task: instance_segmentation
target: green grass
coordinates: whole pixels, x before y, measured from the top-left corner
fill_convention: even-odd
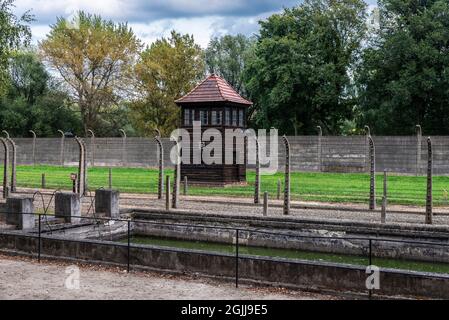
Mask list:
[[[316,173],[294,172],[292,176],[291,189],[293,200],[306,200],[310,201],[367,203],[369,195],[369,174]],[[41,186],[41,174],[46,173],[46,187],[50,189],[71,189],[70,173],[78,171],[73,167],[39,166],[18,166],[17,171],[17,181],[19,187],[30,187],[37,188]],[[390,204],[418,205],[424,205],[426,196],[426,177],[390,175],[388,181],[389,192],[388,197]],[[157,187],[158,171],[153,169],[133,168],[113,168],[113,187],[123,192],[142,193],[157,193]],[[225,188],[211,187],[189,187],[189,195],[217,195],[239,197],[253,197],[253,185],[255,178],[255,172],[249,171],[247,175],[249,186],[234,186]],[[443,176],[435,176],[433,182],[434,205],[439,206],[448,204],[449,177]],[[108,168],[89,168],[89,189],[93,189],[108,186]],[[261,192],[268,191],[271,197],[275,197],[277,192],[277,182],[279,178],[283,183],[283,173],[270,176],[262,176]],[[377,190],[377,199],[379,203],[382,195],[382,188],[383,174],[376,176]],[[174,175],[172,170],[167,170],[166,174]]]
[[[367,266],[369,262],[368,257],[349,255],[314,252],[289,249],[272,249],[257,247],[250,247],[241,245],[238,250],[240,254],[296,259],[315,261],[322,261],[362,266]],[[180,240],[152,237],[132,237],[131,242],[136,244],[153,245],[165,247],[202,250],[211,252],[224,253],[235,253],[235,245],[195,241]],[[410,270],[423,272],[444,273],[449,273],[449,264],[412,261],[396,259],[374,258],[372,264],[378,267],[405,270]],[[124,242],[128,240],[121,240]]]

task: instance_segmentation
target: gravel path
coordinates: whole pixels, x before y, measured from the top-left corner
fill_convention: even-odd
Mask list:
[[[333,204],[310,202],[306,203],[302,202],[292,202],[292,208],[289,218],[302,218],[332,220],[339,220],[369,222],[380,222],[380,212],[372,212],[366,211],[366,205],[354,204]],[[209,213],[225,215],[233,215],[262,216],[263,210],[261,205],[257,206],[251,203],[251,198],[199,197],[187,196],[189,197],[181,197],[180,205],[181,211],[192,211],[202,213]],[[391,212],[387,213],[387,223],[414,224],[424,224],[425,220],[424,216],[425,208],[421,207],[391,206],[388,209],[395,212]],[[155,195],[121,194],[120,204],[122,209],[165,209],[165,200],[158,200]],[[446,215],[440,215],[436,214],[434,217],[434,225],[444,225],[449,226],[449,208],[436,208],[435,212],[442,212]],[[270,200],[269,216],[283,217],[282,210],[282,201],[274,200]],[[91,198],[87,197],[83,201],[83,213],[88,212],[92,204]],[[294,208],[295,205],[321,206],[320,210],[316,208],[304,209]],[[42,202],[39,196],[35,203],[36,209],[42,209]],[[46,204],[50,199],[50,195],[44,195]],[[49,212],[53,211],[53,203],[49,207]],[[21,191],[31,192],[31,190],[23,189]],[[341,209],[350,209],[350,211]]]
[[[153,300],[239,300],[243,299],[256,300],[268,299],[273,300],[330,300],[336,298],[331,296],[294,291],[284,289],[262,288],[242,286],[237,290],[231,283],[221,283],[210,280],[196,279],[186,277],[161,275],[152,273],[133,273],[127,274],[123,270],[117,269],[88,266],[81,266],[79,274],[79,289],[67,289],[65,284],[70,274],[65,271],[71,265],[52,262],[44,262],[40,264],[35,261],[23,258],[15,258],[0,256],[0,300],[21,299],[55,300],[64,299],[77,300],[82,299],[89,300],[93,299],[106,300],[132,300],[136,299]]]

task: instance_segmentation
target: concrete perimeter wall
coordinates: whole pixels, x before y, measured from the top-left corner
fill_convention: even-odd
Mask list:
[[[318,136],[298,136],[289,138],[292,151],[292,167],[294,171],[351,172],[368,172],[367,150],[367,140],[365,136],[325,136],[320,139]],[[158,155],[155,140],[147,138],[127,138],[125,144],[121,138],[96,138],[94,146],[89,137],[86,141],[89,162],[95,161],[95,166],[157,167]],[[373,136],[376,148],[376,169],[378,172],[387,171],[408,174],[425,173],[427,161],[427,139],[423,137],[420,146],[416,136]],[[35,160],[36,164],[49,165],[61,165],[61,138],[37,138],[36,143]],[[434,174],[449,174],[449,136],[432,136],[434,157]],[[15,141],[17,145],[17,159],[19,165],[33,165],[33,138],[16,138]],[[76,165],[78,160],[78,148],[73,138],[66,138],[64,143],[63,158],[65,165]],[[170,162],[170,151],[173,144],[169,139],[162,139],[165,146],[165,158],[166,166],[172,166]],[[283,170],[285,155],[284,146],[280,140],[279,145],[279,170]],[[0,152],[0,160],[3,160],[3,152]]]

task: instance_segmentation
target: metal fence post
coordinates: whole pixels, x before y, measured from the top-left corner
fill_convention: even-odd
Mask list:
[[[39,214],[38,217],[39,218],[38,223],[38,261],[40,264],[41,260],[41,214]]]
[[[130,270],[130,222],[132,221],[128,220],[127,223],[128,227],[127,234],[128,241],[127,244],[127,271],[129,274]]]
[[[372,239],[369,239],[369,266],[372,266]],[[369,289],[369,300],[373,299],[372,298],[372,291],[373,290]]]
[[[239,229],[236,229],[236,254],[235,265],[235,269],[236,275],[235,273],[236,288],[238,288],[239,282],[239,245]]]

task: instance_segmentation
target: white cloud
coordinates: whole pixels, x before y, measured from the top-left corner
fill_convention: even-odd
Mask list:
[[[302,0],[166,0],[41,0],[16,0],[16,14],[20,14],[30,9],[35,16],[36,20],[32,25],[33,39],[34,43],[43,39],[50,29],[49,25],[54,23],[57,17],[70,17],[76,10],[82,10],[94,14],[99,14],[103,17],[118,22],[128,22],[142,40],[148,44],[163,36],[168,36],[173,29],[179,32],[193,34],[195,39],[202,47],[206,47],[211,36],[242,33],[248,35],[255,34],[259,30],[258,20],[264,19],[272,13],[281,11],[285,7],[289,7],[299,4]],[[374,4],[376,0],[367,0],[368,4]]]

